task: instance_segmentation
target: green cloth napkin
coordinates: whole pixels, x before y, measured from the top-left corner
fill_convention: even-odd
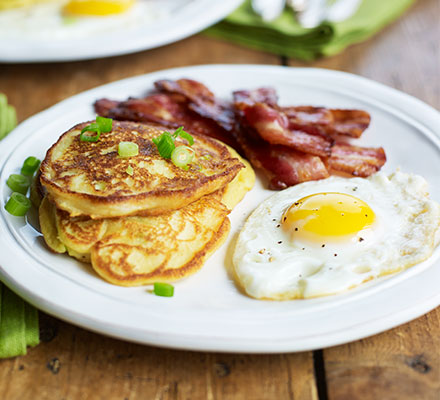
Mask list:
[[[265,22],[252,11],[250,0],[246,0],[243,4],[225,19],[219,23],[205,30],[206,35],[235,42],[253,48],[293,58],[310,61],[322,56],[330,56],[340,52],[351,44],[365,40],[402,14],[415,0],[364,0],[355,14],[350,18],[342,22],[335,23],[325,22],[315,28],[309,29],[301,27],[296,20],[293,12],[290,8],[285,10],[275,21]]]
[[[0,282],[0,358],[12,357],[26,354],[27,346],[36,346],[39,342],[39,335],[38,312],[35,308],[28,304],[13,292],[5,285]]]

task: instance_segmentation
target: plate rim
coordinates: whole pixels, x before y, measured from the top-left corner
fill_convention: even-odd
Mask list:
[[[316,342],[310,341],[308,345],[298,348],[294,346],[281,347],[271,343],[261,346],[261,344],[249,343],[247,347],[243,347],[243,344],[235,345],[229,341],[216,343],[219,338],[207,342],[203,345],[187,342],[180,337],[177,341],[161,340],[157,338],[152,341],[147,341],[136,336],[128,337],[119,333],[114,328],[110,327],[110,331],[104,331],[99,326],[92,324],[82,315],[77,315],[73,318],[66,316],[64,310],[44,299],[37,296],[10,275],[0,265],[0,273],[7,284],[15,289],[29,302],[37,304],[39,308],[62,319],[93,331],[131,341],[158,346],[203,351],[241,352],[252,353],[271,353],[293,351],[303,351],[332,346],[348,342],[341,338],[334,338],[327,340],[326,344],[316,347]],[[381,88],[387,92],[405,98],[411,108],[421,108],[429,111],[434,119],[440,122],[440,113],[430,106],[404,93],[384,85],[353,74],[337,71],[313,68],[300,68],[258,65],[235,65],[213,64],[168,69],[140,75],[109,83],[80,93],[62,101],[22,122],[17,129],[25,132],[25,128],[44,116],[49,114],[64,104],[87,95],[92,95],[94,91],[101,90],[116,84],[124,85],[127,81],[153,77],[160,74],[178,73],[182,71],[202,69],[228,69],[233,70],[246,69],[269,70],[280,71],[280,67],[286,71],[294,70],[298,73],[325,74],[332,76],[341,76]],[[421,306],[413,307],[410,312],[406,311],[406,316],[394,314],[389,329],[413,319],[429,311],[440,304],[440,292],[438,295],[430,299]],[[364,330],[364,335],[353,338],[347,341],[357,340],[382,331],[370,326],[370,330]],[[0,150],[0,166],[2,169],[7,161],[7,152],[3,157]],[[12,134],[2,141],[13,142]]]

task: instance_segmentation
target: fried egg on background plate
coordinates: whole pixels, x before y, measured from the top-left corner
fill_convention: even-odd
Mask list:
[[[77,39],[99,34],[106,34],[123,29],[125,30],[137,28],[151,22],[155,22],[169,15],[178,4],[178,0],[163,0],[158,3],[146,0],[29,0],[30,6],[0,10],[0,38],[5,39],[48,40],[53,41],[67,39]]]
[[[366,179],[333,177],[323,180],[304,183],[281,191],[266,200],[250,215],[238,237],[233,257],[234,269],[239,282],[248,295],[260,299],[282,300],[317,297],[340,293],[375,278],[401,271],[429,258],[440,241],[440,205],[428,197],[426,180],[419,176],[398,172],[388,176],[383,173],[378,173]]]

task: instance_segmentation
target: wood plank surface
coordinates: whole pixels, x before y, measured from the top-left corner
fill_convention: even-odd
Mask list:
[[[313,400],[317,399],[313,373],[313,357],[311,352],[282,355],[240,355],[169,350],[130,343],[98,335],[47,316],[42,315],[42,342],[25,356],[0,361],[0,399],[35,400],[36,396],[38,400],[68,399],[94,400],[135,399],[149,400],[186,399],[190,400],[223,399],[296,399]]]
[[[131,399],[233,399],[293,399],[297,400],[394,399],[440,399],[440,308],[410,323],[379,335],[349,344],[328,349],[314,355],[323,356],[323,362],[314,363],[313,352],[273,355],[252,355],[204,353],[163,349],[120,341],[90,332],[41,313],[42,343],[25,356],[0,361],[0,399],[16,400],[74,399]],[[76,93],[111,81],[166,68],[209,63],[281,64],[279,57],[196,35],[190,38],[158,49],[131,55],[106,59],[55,64],[36,64],[0,65],[0,92],[6,93],[11,104],[16,106],[20,121]],[[401,19],[367,42],[353,46],[340,55],[308,64],[288,60],[289,65],[336,69],[357,73],[411,94],[440,109],[439,50],[439,0],[420,0]]]
[[[9,103],[16,107],[19,121],[45,109],[66,98],[91,88],[121,79],[159,70],[191,65],[224,63],[229,64],[239,63],[262,64],[280,64],[279,57],[247,49],[234,45],[212,40],[202,36],[198,35],[185,40],[160,48],[129,55],[95,60],[61,63],[39,64],[0,64],[0,91],[8,96]]]

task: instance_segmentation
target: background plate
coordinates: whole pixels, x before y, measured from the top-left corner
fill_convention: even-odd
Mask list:
[[[372,124],[358,143],[362,145],[384,146],[389,159],[383,170],[390,173],[400,166],[403,171],[423,175],[429,182],[432,197],[440,202],[440,136],[438,132],[440,114],[419,100],[369,80],[345,73],[325,70],[243,65],[236,66],[210,65],[167,70],[115,82],[72,97],[25,121],[0,143],[0,273],[2,280],[28,301],[45,311],[67,321],[104,334],[142,343],[184,349],[237,352],[281,352],[310,350],[352,341],[386,330],[422,315],[440,304],[440,248],[429,260],[397,275],[368,284],[344,294],[325,298],[279,302],[255,300],[240,294],[230,276],[231,256],[236,236],[245,219],[258,204],[274,192],[264,189],[261,178],[230,215],[232,226],[227,242],[209,259],[201,271],[188,279],[175,284],[175,297],[161,298],[150,294],[146,288],[124,288],[111,285],[96,276],[88,265],[79,263],[67,256],[53,254],[47,250],[40,234],[34,227],[35,213],[31,212],[26,220],[10,216],[3,208],[10,192],[5,183],[10,173],[17,173],[24,159],[31,154],[44,159],[46,150],[66,130],[77,123],[94,117],[92,104],[97,98],[106,97],[116,99],[144,95],[157,79],[188,77],[204,82],[218,96],[229,99],[233,90],[263,86],[276,87],[283,105],[321,105],[334,108],[362,108],[372,113]]]
[[[8,38],[8,40],[0,40],[0,62],[34,62],[67,61],[98,58],[126,54],[158,47],[184,38],[196,33],[221,20],[239,6],[242,0],[224,0],[220,1],[204,0],[177,0],[175,7],[168,7],[173,11],[169,15],[152,20],[146,16],[144,24],[132,29],[122,25],[119,29],[114,29],[101,32],[97,29],[87,37],[78,38],[78,32],[62,39],[40,39],[36,40],[31,30],[17,38]],[[156,9],[160,12],[163,0],[150,0],[152,9]],[[53,23],[50,16],[46,23]]]

